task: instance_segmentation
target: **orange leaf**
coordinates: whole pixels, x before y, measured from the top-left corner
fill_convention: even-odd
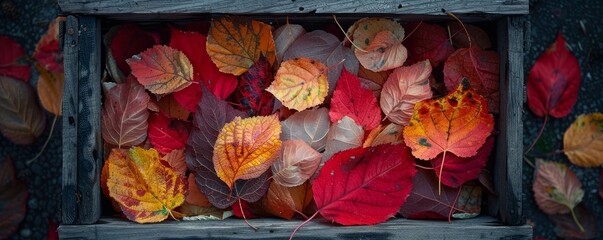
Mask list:
[[[285,187],[280,185],[273,181],[271,183],[267,193],[259,202],[264,210],[272,215],[290,220],[296,212],[302,212],[309,205],[313,198],[312,187],[307,181],[296,187]]]
[[[275,79],[272,83],[266,90],[271,93],[288,108],[300,111],[321,104],[325,99],[328,93],[327,68],[324,64],[307,58],[290,59],[283,62],[277,72]]]
[[[38,80],[37,86],[38,94],[40,101],[41,105],[48,111],[57,116],[61,116],[62,111],[62,102],[64,79],[64,74],[61,72],[53,73],[47,70],[36,64],[36,67],[40,73]]]
[[[383,144],[399,144],[403,142],[403,137],[402,133],[404,127],[393,123],[391,123],[382,130],[375,138],[372,142],[371,146],[375,146]]]
[[[191,63],[185,54],[180,51],[167,46],[160,45],[156,45],[151,48],[126,60],[130,66],[132,73],[143,86],[154,94],[166,94],[178,91],[183,89],[190,85],[193,81],[193,68]]]
[[[405,127],[403,133],[405,142],[412,150],[412,154],[416,157],[423,160],[429,160],[434,158],[439,154],[443,152],[451,152],[457,156],[462,157],[469,157],[474,156],[479,148],[483,145],[493,129],[494,121],[493,116],[488,113],[487,104],[484,98],[471,89],[467,81],[463,81],[457,90],[440,99],[428,100],[422,101],[415,105],[414,113],[410,121],[409,125]]]
[[[189,193],[186,198],[186,203],[197,206],[202,207],[211,207],[212,205],[209,201],[204,193],[200,191],[200,190],[197,185],[194,174],[192,173],[188,174]]]
[[[572,163],[578,166],[585,167],[598,167],[603,165],[603,138],[603,113],[592,113],[585,115],[579,115],[575,121],[570,125],[564,134],[563,141],[563,151],[570,161]]]
[[[187,166],[185,160],[184,149],[174,149],[168,153],[164,156],[163,155],[162,160],[167,162],[172,169],[181,175],[185,176],[186,174]]]
[[[269,61],[271,65],[275,63],[275,44],[272,37],[271,26],[258,21],[241,18],[226,16],[212,21],[207,40],[207,52],[211,59],[221,72],[228,73],[238,76],[247,71],[259,58],[261,54]]]
[[[276,115],[248,118],[244,119],[236,116],[233,121],[224,125],[218,136],[214,146],[213,162],[218,177],[227,184],[231,190],[236,180],[241,179],[250,179],[258,177],[266,171],[276,159],[281,145],[280,135],[281,133],[281,126]]]
[[[355,22],[348,31],[348,35],[352,37],[354,44],[354,52],[362,66],[369,70],[377,72],[396,68],[403,65],[407,58],[407,49],[400,43],[403,41],[405,32],[402,26],[393,20],[384,18],[365,18]]]
[[[366,137],[362,146],[364,148],[370,147],[377,136],[383,129],[384,128],[382,125],[378,125],[378,126],[370,131]]]
[[[107,184],[109,191],[111,197],[118,202],[123,212],[128,219],[139,223],[158,222],[165,220],[174,208],[178,207],[184,202],[188,187],[185,177],[180,175],[170,168],[162,164],[157,151],[153,149],[146,150],[138,147],[133,147],[127,153],[123,150],[113,150],[110,155],[106,163],[109,169]]]

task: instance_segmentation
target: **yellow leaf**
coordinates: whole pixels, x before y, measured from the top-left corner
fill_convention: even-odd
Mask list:
[[[133,147],[126,154],[125,150],[117,149],[113,150],[105,164],[108,164],[108,175],[107,184],[110,196],[118,202],[123,212],[127,218],[138,223],[159,222],[164,220],[170,215],[172,215],[172,210],[180,205],[184,202],[188,189],[187,179],[161,163],[158,152],[153,149],[146,150],[138,147]]]
[[[272,37],[271,26],[258,21],[227,16],[221,18],[213,20],[208,34],[206,47],[208,55],[221,72],[232,74],[238,76],[245,72],[263,55],[269,61],[271,65],[274,64],[276,58],[275,51],[275,44]]]
[[[280,136],[281,132],[281,126],[276,114],[271,116],[247,118],[243,119],[239,117],[235,117],[233,121],[224,125],[217,138],[214,148],[213,162],[218,177],[227,184],[231,190],[236,180],[241,179],[250,179],[258,177],[270,167],[278,155],[281,144]]]
[[[288,108],[300,111],[321,104],[324,100],[328,93],[327,68],[324,64],[307,58],[299,58],[297,59],[291,59],[283,62],[278,70],[276,74],[275,79],[272,83],[266,90],[271,93]]]
[[[597,167],[603,164],[603,113],[593,113],[586,115],[580,115],[570,126],[565,132],[563,140],[565,154],[573,164],[583,167]]]
[[[62,112],[62,100],[64,80],[64,73],[53,73],[47,70],[36,64],[36,67],[40,73],[37,86],[38,94],[41,104],[46,110],[54,114],[54,115],[61,116]]]

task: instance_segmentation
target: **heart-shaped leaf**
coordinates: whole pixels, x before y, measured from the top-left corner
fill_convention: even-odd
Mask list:
[[[307,58],[297,58],[299,59],[288,60],[283,62],[275,75],[275,79],[272,83],[266,90],[271,93],[288,108],[302,111],[308,108],[321,104],[325,99],[329,88],[326,75],[327,67],[323,64],[317,61]]]
[[[35,94],[32,88],[27,83],[8,77],[0,77],[0,131],[3,135],[14,143],[19,144],[32,144],[39,135],[44,131],[46,124],[44,111],[39,106],[36,100]]]
[[[283,142],[280,150],[278,159],[272,164],[273,180],[280,185],[287,187],[293,187],[301,185],[312,176],[314,175],[322,159],[322,155],[302,140],[288,140]]]
[[[354,43],[354,52],[360,63],[367,69],[377,72],[396,68],[403,65],[407,58],[407,49],[401,44],[404,38],[404,30],[402,26],[393,20],[385,18],[364,18],[355,22],[348,30],[348,36],[351,36]]]
[[[328,115],[329,110],[326,108],[320,108],[316,109],[312,109],[294,113],[294,114],[282,122],[282,133],[281,137],[283,141],[297,139],[303,140],[315,150],[319,152],[323,151],[325,148],[327,140],[327,135],[331,126]]]

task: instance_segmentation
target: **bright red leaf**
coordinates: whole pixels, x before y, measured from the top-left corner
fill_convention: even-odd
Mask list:
[[[335,154],[324,166],[313,184],[314,197],[318,210],[322,216],[329,220],[345,225],[372,225],[385,221],[394,215],[402,205],[412,188],[412,178],[416,171],[414,167],[414,157],[410,154],[410,149],[402,145],[394,145],[384,144],[376,147],[366,148],[361,147],[348,150]]]
[[[432,24],[423,22],[413,23],[404,25],[405,29],[409,34],[403,43],[408,48],[408,58],[405,65],[410,65],[428,59],[433,67],[437,67],[442,63],[454,52],[454,48],[450,42],[446,29],[436,24]]]
[[[274,95],[273,95],[265,90],[271,84],[274,79],[274,74],[269,62],[261,55],[260,59],[251,66],[248,71],[241,75],[235,95],[235,101],[241,105],[235,105],[239,110],[247,112],[249,116],[264,116],[272,114],[274,103]]]
[[[195,32],[185,32],[174,29],[171,29],[171,39],[170,46],[183,52],[190,60],[194,70],[193,78],[194,83],[184,89],[174,93],[174,99],[188,110],[194,113],[197,105],[202,96],[201,90],[199,83],[201,82],[215,94],[219,99],[225,99],[236,89],[237,83],[237,77],[233,75],[220,72],[216,66],[211,60],[206,50],[206,36]]]
[[[499,54],[493,51],[486,51],[476,46],[459,49],[451,55],[446,61],[444,67],[444,82],[449,92],[454,91],[459,85],[464,78],[468,79],[472,88],[479,94],[486,97],[488,105],[488,112],[498,113],[499,109],[499,103],[500,99],[499,94]]]
[[[455,188],[459,187],[464,183],[470,180],[478,178],[482,170],[486,164],[494,145],[494,137],[489,137],[484,144],[478,151],[477,154],[471,157],[462,158],[452,154],[447,155],[444,163],[442,165],[442,154],[440,154],[430,162],[437,176],[440,172],[440,168],[443,168],[441,173],[442,175],[441,180],[444,185]]]
[[[156,43],[153,37],[146,33],[137,26],[133,24],[125,24],[118,29],[111,43],[111,52],[119,69],[126,77],[131,73],[130,68],[125,59],[131,58],[134,55],[139,53],[151,47]]]
[[[381,109],[380,109],[376,98],[371,91],[362,87],[358,78],[352,74],[344,67],[331,100],[331,108],[329,112],[329,116],[332,123],[336,123],[345,116],[352,118],[357,123],[365,128],[365,130],[370,130],[378,126],[381,121]]]
[[[154,114],[149,117],[148,124],[148,136],[155,149],[160,153],[164,155],[175,149],[184,148],[187,140],[189,131],[187,125],[183,122],[175,119],[171,119],[162,114]]]
[[[561,33],[559,33],[555,42],[538,59],[530,71],[527,83],[527,95],[528,105],[531,111],[537,116],[542,117],[549,115],[558,118],[566,117],[570,112],[577,99],[581,78],[580,67],[577,59],[571,52],[566,49],[565,41]]]
[[[26,61],[26,52],[17,42],[10,38],[5,36],[0,36],[0,52],[3,52],[0,55],[0,76],[7,76],[21,80],[25,82],[29,81],[31,73],[30,74],[31,68]]]

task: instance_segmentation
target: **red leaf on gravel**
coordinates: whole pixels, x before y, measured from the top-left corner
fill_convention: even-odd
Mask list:
[[[331,102],[331,108],[329,112],[329,116],[332,123],[336,123],[345,116],[352,118],[359,125],[363,126],[365,130],[370,130],[378,126],[381,121],[381,111],[376,98],[371,91],[362,87],[359,78],[353,75],[344,67],[341,72],[341,76],[337,83]]]
[[[0,54],[0,76],[7,76],[21,80],[25,82],[29,82],[31,68],[26,61],[26,54],[25,50],[21,47],[19,43],[8,37],[4,36],[0,36],[0,51],[3,54]]]
[[[2,213],[2,218],[0,218],[0,239],[9,239],[12,234],[18,229],[19,225],[25,216],[26,212],[28,193],[26,184],[15,177],[15,170],[12,159],[10,157],[6,157],[0,160],[0,185],[0,213]]]
[[[248,71],[241,75],[235,95],[235,101],[241,105],[236,105],[239,110],[247,112],[249,116],[266,116],[272,114],[274,103],[274,95],[264,90],[269,87],[274,79],[274,74],[269,62],[261,55],[260,59],[251,66]]]
[[[111,45],[111,51],[114,58],[118,67],[123,73],[127,77],[131,71],[129,66],[126,61],[126,59],[130,58],[134,55],[139,53],[151,47],[156,43],[153,37],[148,34],[142,30],[137,26],[133,24],[126,24],[121,26],[117,32],[112,40]]]
[[[565,41],[561,33],[559,32],[556,40],[538,59],[530,71],[527,82],[527,95],[528,105],[531,111],[537,116],[542,117],[549,115],[553,117],[560,118],[567,116],[570,112],[577,99],[581,78],[580,68],[577,58],[565,48]]]
[[[457,156],[451,153],[447,154],[442,170],[440,170],[442,164],[442,153],[430,161],[433,168],[437,176],[439,176],[441,171],[442,176],[441,180],[444,185],[455,188],[459,187],[464,183],[470,180],[478,178],[482,170],[486,164],[489,156],[492,151],[494,144],[494,139],[491,135],[486,141],[482,147],[478,150],[477,154],[471,157],[463,158]]]
[[[446,29],[438,25],[422,22],[414,23],[404,25],[404,28],[409,34],[403,43],[408,48],[408,57],[406,65],[410,65],[425,60],[429,60],[432,66],[436,68],[442,63],[454,52],[454,48],[449,41]]]
[[[160,153],[164,155],[175,149],[184,148],[187,140],[189,131],[188,126],[184,122],[174,119],[169,118],[163,114],[154,114],[150,116],[148,123],[148,136],[155,149]]]
[[[371,225],[383,222],[394,215],[405,201],[412,188],[412,178],[416,171],[414,167],[414,158],[411,154],[410,149],[403,145],[395,145],[386,144],[367,148],[360,147],[344,151],[336,154],[326,163],[313,183],[314,197],[319,213],[327,219],[345,225]]]

